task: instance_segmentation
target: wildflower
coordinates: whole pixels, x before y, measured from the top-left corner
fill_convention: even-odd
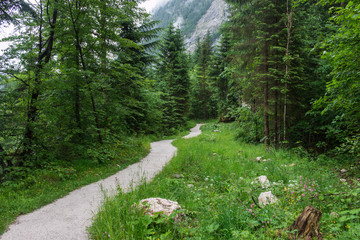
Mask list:
[[[252,215],[255,215],[253,212]]]
[[[264,224],[262,227],[264,228]]]
[[[305,196],[305,194],[302,194],[302,196]]]

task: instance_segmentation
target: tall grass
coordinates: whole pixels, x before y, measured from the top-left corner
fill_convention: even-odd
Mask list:
[[[286,150],[267,150],[261,145],[252,145],[234,140],[234,126],[230,124],[215,124],[211,123],[202,127],[203,134],[193,139],[180,139],[174,143],[178,148],[178,154],[150,184],[145,183],[129,193],[120,193],[116,197],[107,199],[102,208],[96,217],[93,225],[89,230],[93,239],[280,239],[288,239],[288,228],[306,206],[311,205],[322,211],[321,230],[324,234],[325,239],[359,239],[359,218],[356,213],[360,208],[359,198],[355,196],[360,188],[347,184],[342,183],[331,171],[315,162],[298,156]],[[186,215],[185,221],[175,222],[170,218],[160,215],[153,217],[146,215],[134,206],[141,200],[150,197],[160,197],[179,202]],[[260,193],[271,190],[280,201],[260,209],[255,203]],[[254,178],[266,174],[272,185],[266,189],[255,183]],[[258,162],[254,160],[259,156],[270,161]],[[341,198],[346,198],[345,202],[338,202]],[[289,167],[293,162],[295,166]]]

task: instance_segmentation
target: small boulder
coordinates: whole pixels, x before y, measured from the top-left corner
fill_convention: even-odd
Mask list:
[[[269,192],[265,192],[261,193],[259,197],[258,196],[259,205],[263,205],[264,206],[270,204],[276,203],[278,200],[275,195],[274,196],[270,190]]]
[[[335,218],[339,217],[339,214],[336,212],[331,212],[330,215],[330,217]]]
[[[220,130],[214,130],[214,132],[220,132]]]
[[[183,175],[181,174],[175,174],[171,177],[178,179],[183,178]]]
[[[346,182],[346,179],[340,179],[341,182]]]
[[[256,161],[259,162],[261,162],[262,158],[263,157],[256,157]]]
[[[262,175],[262,176],[259,177],[254,180],[251,184],[259,183],[263,188],[265,188],[270,187],[270,183],[267,177],[267,176]]]
[[[341,169],[341,173],[345,173],[349,170],[344,169]]]
[[[146,214],[153,216],[156,214],[161,213],[170,216],[174,211],[178,210],[182,210],[181,206],[177,202],[166,199],[158,198],[148,198],[140,201],[138,206],[144,209]],[[180,213],[175,216],[175,221],[179,221],[181,218],[185,216],[185,214],[184,213]]]
[[[295,163],[293,163],[288,166],[290,167],[294,167],[295,165]]]

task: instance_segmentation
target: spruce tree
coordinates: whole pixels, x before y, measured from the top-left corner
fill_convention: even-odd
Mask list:
[[[211,118],[216,116],[216,105],[214,97],[214,91],[213,87],[214,83],[210,77],[213,51],[210,33],[208,32],[205,37],[204,40],[199,43],[198,47],[195,51],[196,55],[196,64],[194,68],[194,80],[192,90],[192,111],[193,117],[202,119],[206,119]]]
[[[164,129],[171,129],[183,125],[188,114],[189,106],[189,85],[188,64],[189,60],[185,52],[183,37],[181,34],[180,29],[176,29],[171,22],[166,31],[160,48],[159,61],[157,69],[158,73],[158,84],[159,88],[162,92],[162,98],[164,102],[163,106],[164,110],[163,116],[164,124]]]

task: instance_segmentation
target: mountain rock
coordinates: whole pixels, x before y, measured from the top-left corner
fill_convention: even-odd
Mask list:
[[[219,30],[220,25],[225,21],[226,21],[229,15],[228,10],[228,6],[224,0],[169,0],[163,5],[153,11],[153,20],[160,21],[157,27],[166,28],[171,21],[176,27],[180,27],[185,38],[185,43],[189,52],[195,51],[197,39],[203,40],[208,31],[209,32],[214,43],[216,43],[220,35]]]
[[[226,20],[228,16],[227,9],[227,4],[222,0],[214,0],[209,8],[205,14],[201,18],[198,22],[194,31],[190,38],[185,38],[185,43],[187,46],[189,51],[192,52],[196,49],[196,41],[198,38],[202,41],[208,31],[209,31],[212,36],[218,34],[219,28],[222,23]]]

